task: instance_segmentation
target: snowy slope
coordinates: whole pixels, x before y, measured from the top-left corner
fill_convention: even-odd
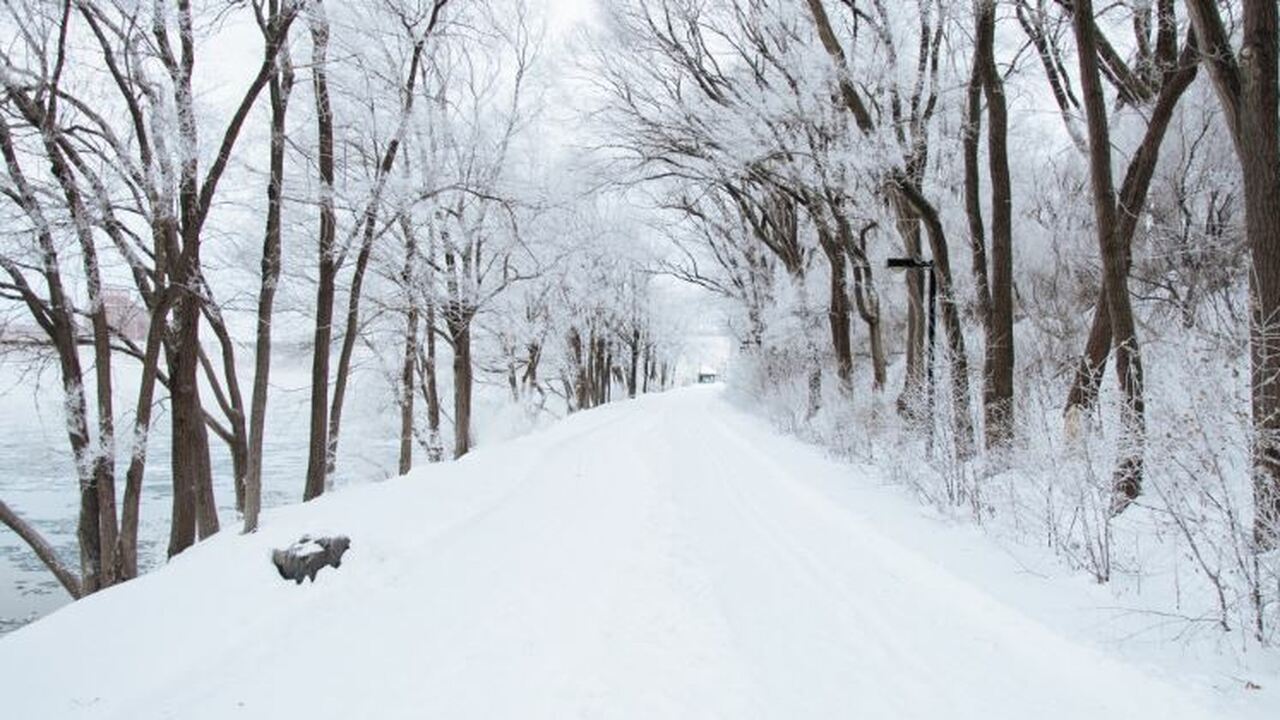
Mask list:
[[[971,532],[939,526],[864,479],[731,408],[717,387],[687,389],[582,413],[534,436],[479,451],[461,462],[417,470],[407,478],[344,490],[307,505],[271,511],[255,537],[224,536],[199,545],[158,572],[71,606],[0,640],[0,703],[6,718],[541,718],[545,717],[728,718],[1162,718],[1264,717],[1276,708],[1275,694],[1229,692],[1121,661],[1092,641],[1070,638],[1044,616],[1095,599],[1084,587],[1013,575],[1007,558]],[[267,555],[305,533],[346,533],[354,542],[340,570],[324,569],[315,585],[296,586],[278,579]],[[1010,598],[1051,598],[1030,611],[1013,607]],[[946,563],[929,547],[946,547]]]

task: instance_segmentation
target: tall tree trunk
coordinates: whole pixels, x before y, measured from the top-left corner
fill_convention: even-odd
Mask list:
[[[288,103],[294,80],[292,66],[286,50],[281,50],[269,87],[271,106],[270,172],[267,191],[268,205],[262,257],[256,333],[254,379],[251,396],[247,466],[245,476],[244,533],[250,533],[257,529],[261,506],[263,453],[272,346],[272,329],[274,301],[281,271],[282,253],[282,199],[286,125]],[[278,2],[272,1],[271,14],[278,14]]]
[[[0,146],[12,184],[22,207],[34,226],[41,253],[41,274],[48,287],[48,315],[37,300],[29,299],[28,304],[33,316],[44,328],[57,351],[65,408],[65,428],[74,459],[79,488],[79,513],[76,532],[80,553],[82,591],[86,594],[98,589],[101,558],[97,479],[93,462],[87,408],[83,390],[83,372],[78,351],[77,330],[73,306],[62,281],[57,245],[39,200],[21,167],[7,119],[0,117]],[[22,276],[22,270],[6,259],[3,267],[15,281]],[[18,527],[16,520],[12,526],[40,554],[40,549]]]
[[[992,231],[990,293],[984,369],[984,412],[987,447],[1002,447],[1012,439],[1014,418],[1013,385],[1014,362],[1012,276],[1012,197],[1007,145],[1008,119],[1003,82],[994,58],[995,0],[978,0],[978,23],[976,64],[980,71],[990,119],[988,126],[988,154],[991,182],[991,203]]]
[[[847,289],[846,259],[844,249],[829,232],[825,232],[826,238],[821,244],[830,268],[830,297],[828,307],[828,318],[831,340],[837,368],[837,376],[842,392],[849,393],[852,389],[852,357],[850,315],[851,310]]]
[[[967,100],[965,120],[961,133],[963,156],[965,209],[969,233],[978,312],[979,317],[989,338],[992,314],[985,227],[982,211],[981,190],[980,144],[982,123],[982,100],[983,78],[980,44],[983,40],[984,19],[980,7],[975,9],[977,13],[978,34],[975,40],[973,62],[967,88]],[[976,0],[980,5],[985,0]]]
[[[359,321],[363,281],[371,258],[373,226],[370,220],[368,235],[358,254],[349,290],[344,332],[337,367],[334,374],[333,392],[328,418],[327,442],[325,456],[325,486],[327,490],[332,484],[335,473],[342,418],[354,349],[360,332]]]
[[[415,369],[418,342],[418,307],[413,296],[416,280],[414,269],[417,251],[415,235],[408,217],[402,214],[401,226],[405,242],[405,260],[401,276],[401,282],[407,305],[405,343],[402,361],[400,384],[401,399],[400,403],[401,417],[400,440],[398,470],[400,475],[408,473],[411,468],[414,437]]]
[[[1144,437],[1145,429],[1142,368],[1127,284],[1128,265],[1126,249],[1118,233],[1116,200],[1111,171],[1111,144],[1097,58],[1092,0],[1077,0],[1073,15],[1073,24],[1078,45],[1082,92],[1086,113],[1090,150],[1090,171],[1098,239],[1104,274],[1104,288],[1112,330],[1117,375],[1123,396],[1121,426],[1124,432],[1121,441],[1120,456],[1113,480],[1113,512],[1121,512],[1141,491]]]
[[[117,557],[120,564],[120,579],[127,580],[136,577],[138,573],[137,543],[139,527],[141,494],[147,458],[147,439],[150,429],[155,390],[171,292],[157,287],[156,301],[150,309],[151,315],[142,363],[140,387],[134,416],[133,445],[126,477]]]
[[[335,181],[334,158],[334,127],[327,80],[327,53],[329,38],[329,27],[322,0],[318,0],[311,5],[310,26],[313,46],[312,69],[318,128],[318,167],[320,182],[319,268],[313,346],[313,357],[311,379],[309,448],[304,500],[311,500],[325,492],[328,440],[328,400],[330,352],[337,267],[335,241],[336,223],[333,194]]]
[[[435,288],[432,268],[435,262],[435,233],[428,233],[428,254],[426,266],[426,280],[425,337],[425,351],[421,351],[419,359],[422,391],[426,402],[428,434],[427,445],[428,461],[433,463],[443,460],[443,445],[440,435],[440,403],[438,391],[437,371],[436,334],[437,333]]]
[[[1127,271],[1132,240],[1142,213],[1158,161],[1160,148],[1178,103],[1196,77],[1198,42],[1195,33],[1189,33],[1182,53],[1166,63],[1159,92],[1151,111],[1141,144],[1129,162],[1118,198],[1117,237],[1123,246]],[[1104,288],[1101,288],[1095,306],[1084,353],[1077,365],[1064,409],[1069,434],[1077,433],[1082,416],[1094,409],[1112,340],[1111,321]],[[1162,26],[1173,21],[1164,17],[1174,11],[1163,2],[1160,8]]]
[[[1243,41],[1239,54],[1233,52],[1216,3],[1211,0],[1188,0],[1187,4],[1241,164],[1245,198],[1245,225],[1252,262],[1250,278],[1251,300],[1251,361],[1252,411],[1254,431],[1253,475],[1255,508],[1255,538],[1259,550],[1280,547],[1280,134],[1277,43],[1280,35],[1276,0],[1243,0]]]

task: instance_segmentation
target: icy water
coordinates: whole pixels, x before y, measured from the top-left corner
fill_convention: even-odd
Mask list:
[[[44,533],[69,564],[79,566],[75,530],[78,508],[76,482],[69,453],[55,372],[25,373],[13,364],[0,362],[0,498]],[[307,455],[308,392],[306,371],[300,368],[273,369],[273,393],[270,400],[264,450],[264,508],[300,500]],[[374,371],[356,379],[345,414],[337,483],[388,477],[395,470],[397,412],[390,407],[386,386]],[[0,524],[0,634],[7,633],[67,603],[70,598],[18,536]],[[139,544],[140,562],[145,570],[163,562],[167,545],[171,498],[168,432],[170,417],[162,406],[154,419],[142,503]],[[215,486],[222,529],[236,531],[241,523],[234,510],[230,458],[216,438],[212,438]],[[117,406],[129,406],[134,389],[126,368],[116,375]],[[118,408],[117,428],[128,428],[129,417]],[[120,442],[117,454],[127,456],[128,446]],[[118,468],[122,491],[124,463]],[[251,387],[246,380],[242,386],[246,395]]]

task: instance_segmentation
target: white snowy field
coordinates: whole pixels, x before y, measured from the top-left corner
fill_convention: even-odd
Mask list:
[[[526,438],[485,447],[459,462],[421,468],[401,479],[344,488],[312,503],[274,509],[255,536],[220,535],[134,582],[90,597],[0,639],[0,686],[6,718],[530,718],[555,717],[826,718],[1274,718],[1280,715],[1275,663],[1247,678],[1209,656],[1188,657],[1174,648],[1130,647],[1105,610],[1110,596],[1079,578],[1031,573],[977,530],[943,525],[876,480],[872,471],[830,461],[735,408],[715,386],[690,388],[583,412]],[[268,553],[306,533],[344,533],[353,539],[343,565],[300,587],[277,577]]]

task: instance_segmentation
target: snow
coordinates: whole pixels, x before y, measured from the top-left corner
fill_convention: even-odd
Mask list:
[[[395,718],[688,717],[1029,718],[1180,718],[1276,717],[1277,695],[1268,689],[1223,688],[1217,676],[1182,676],[1161,662],[1130,662],[1104,641],[1062,631],[1102,597],[1083,584],[1019,573],[1015,562],[975,530],[941,525],[876,481],[870,471],[831,461],[732,407],[719,387],[703,385],[577,414],[529,437],[481,449],[459,462],[417,469],[406,478],[342,489],[311,503],[268,511],[257,535],[218,535],[135,582],[90,597],[0,639],[0,665],[6,718]],[[334,532],[353,539],[343,565],[300,587],[280,580],[269,560],[270,549]]]

